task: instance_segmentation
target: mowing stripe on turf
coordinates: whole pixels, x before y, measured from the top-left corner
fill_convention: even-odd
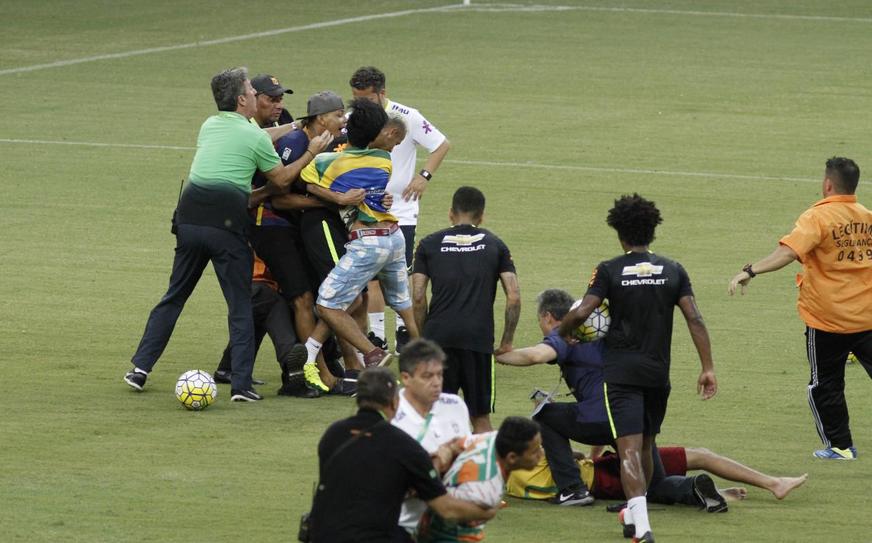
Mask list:
[[[586,172],[688,177],[715,179],[719,178],[756,181],[778,181],[811,182],[820,183],[819,179],[784,176],[771,176],[708,172],[678,171],[655,169],[588,166],[549,164],[526,162],[492,161],[477,160],[445,159],[444,163],[460,165],[504,167],[515,168],[530,168],[550,170],[582,171]],[[196,147],[186,146],[113,143],[73,141],[0,138],[0,143],[15,144],[58,145],[143,149],[195,151]]]
[[[850,18],[846,17],[785,14],[771,14],[647,8],[634,8],[595,6],[554,6],[531,4],[495,4],[475,5],[450,4],[428,8],[413,9],[353,17],[270,30],[254,33],[173,45],[147,48],[129,51],[103,54],[0,70],[0,76],[48,69],[104,60],[120,59],[156,53],[217,45],[274,36],[284,34],[325,28],[374,20],[400,17],[413,14],[454,11],[538,13],[560,11],[582,11],[612,13],[627,13],[736,18],[836,22],[872,23],[872,18],[866,17]]]

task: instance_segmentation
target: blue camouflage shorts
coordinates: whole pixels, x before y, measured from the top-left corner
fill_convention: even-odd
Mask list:
[[[361,292],[369,281],[377,277],[381,284],[386,304],[395,310],[403,310],[412,307],[410,295],[405,255],[405,238],[399,229],[388,236],[366,236],[350,241],[346,245],[346,251],[321,285],[318,292],[317,304],[332,309],[346,310]]]

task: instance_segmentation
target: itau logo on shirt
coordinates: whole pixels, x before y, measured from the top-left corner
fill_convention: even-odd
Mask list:
[[[622,272],[622,276],[634,276],[638,279],[625,279],[621,281],[621,286],[656,285],[663,285],[667,282],[667,278],[657,279],[652,279],[653,276],[661,275],[663,271],[663,265],[654,265],[649,262],[642,262],[632,266],[625,266]]]
[[[486,244],[480,243],[485,237],[485,233],[480,233],[475,235],[461,234],[444,236],[442,242],[441,252],[473,252],[485,249]]]

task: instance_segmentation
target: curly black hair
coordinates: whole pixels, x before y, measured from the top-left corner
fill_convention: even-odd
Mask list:
[[[645,199],[635,192],[633,195],[624,195],[615,201],[614,207],[608,211],[607,224],[616,230],[620,240],[632,246],[645,246],[651,244],[655,238],[654,233],[656,226],[662,223],[662,217],[654,202]]]
[[[382,106],[374,103],[364,98],[358,98],[350,101],[349,106],[352,110],[347,122],[347,129],[348,139],[352,146],[363,149],[367,147],[378,136],[388,119],[387,114]]]
[[[349,82],[351,87],[358,90],[366,90],[372,87],[373,91],[377,93],[381,92],[385,87],[386,79],[385,74],[377,68],[372,66],[364,66],[355,71]]]

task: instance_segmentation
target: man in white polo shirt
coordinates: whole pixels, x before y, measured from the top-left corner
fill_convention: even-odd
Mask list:
[[[436,171],[450,149],[450,141],[417,110],[390,100],[386,97],[385,74],[375,67],[367,66],[358,69],[351,78],[350,83],[354,98],[365,98],[383,106],[388,113],[402,118],[407,127],[407,134],[404,140],[391,151],[393,170],[387,189],[394,197],[391,212],[397,219],[406,241],[406,265],[411,268],[415,237],[415,229],[418,221],[419,201]],[[376,282],[372,282],[369,289],[369,323],[371,332],[380,342],[372,341],[377,346],[386,349],[384,315],[385,304]],[[397,314],[396,352],[408,341],[409,335],[402,318]],[[421,170],[416,169],[417,145],[425,148],[429,154]]]
[[[425,339],[417,339],[409,342],[400,355],[400,375],[404,388],[399,391],[400,403],[392,423],[418,441],[427,452],[434,456],[436,467],[444,471],[449,467],[452,458],[462,450],[466,439],[471,433],[468,410],[463,400],[458,395],[442,393],[442,378],[445,355],[437,344]],[[409,498],[404,501],[399,523],[410,535],[414,534],[419,520],[426,509],[426,503],[416,498]]]

